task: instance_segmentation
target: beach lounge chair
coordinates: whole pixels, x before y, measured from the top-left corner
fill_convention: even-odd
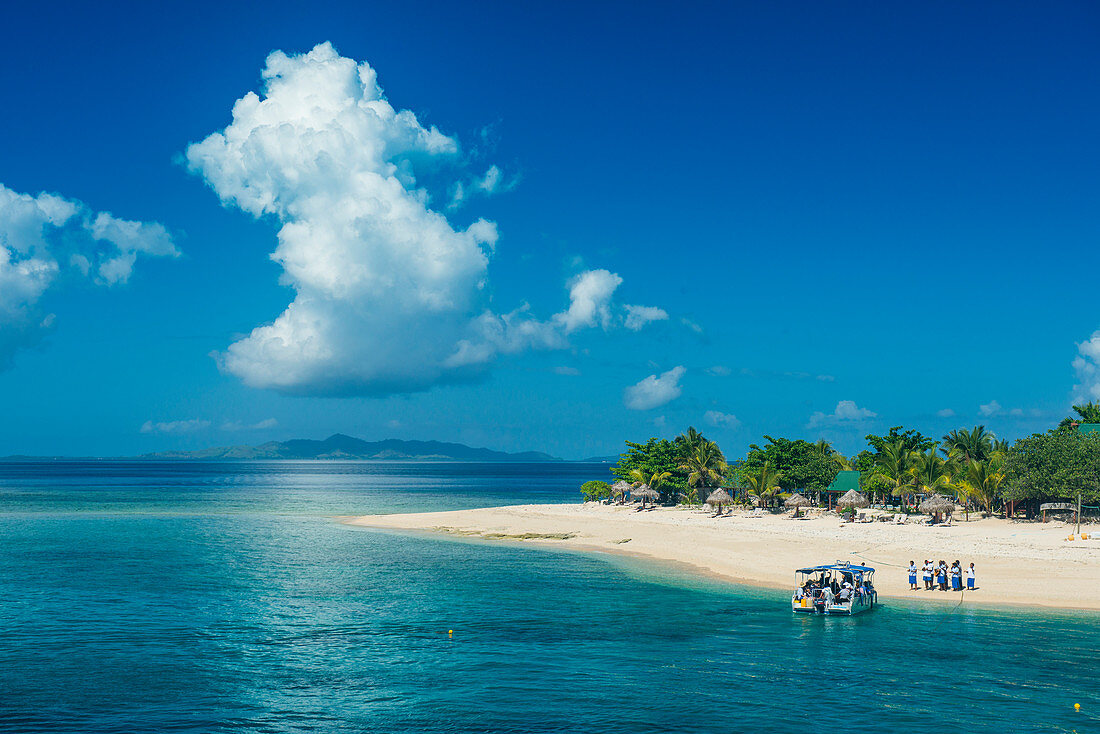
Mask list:
[[[753,512],[748,516],[755,518],[759,517],[763,517],[764,513],[762,508],[758,507],[753,510]]]

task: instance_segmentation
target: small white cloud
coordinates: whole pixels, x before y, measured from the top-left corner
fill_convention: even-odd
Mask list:
[[[855,402],[850,400],[839,400],[833,413],[828,414],[818,411],[812,414],[807,427],[812,428],[825,424],[831,424],[850,423],[862,421],[877,417],[877,413],[857,406]]]
[[[682,317],[680,320],[683,325],[695,333],[701,335],[704,331],[702,326],[692,320],[685,317]]]
[[[987,417],[994,416],[1002,412],[1003,409],[997,400],[992,400],[990,403],[979,405],[979,412],[982,416]]]
[[[660,375],[650,375],[636,384],[625,389],[624,394],[624,405],[630,410],[649,410],[664,405],[680,396],[683,390],[678,382],[686,371],[686,367],[678,366]]]
[[[477,182],[477,187],[488,194],[496,192],[501,182],[501,172],[498,166],[492,165],[486,172],[483,178]]]
[[[867,409],[858,407],[854,401],[848,400],[841,400],[838,403],[834,412],[835,417],[839,420],[862,420],[876,417],[877,414]]]
[[[667,312],[662,309],[656,307],[636,305],[625,305],[626,315],[624,321],[624,326],[628,329],[634,331],[639,331],[647,324],[651,322],[665,320],[669,318]]]
[[[709,375],[719,377],[729,376],[731,372],[730,368],[722,365],[716,365],[705,369],[705,372]]]
[[[1082,402],[1100,400],[1100,329],[1093,333],[1089,339],[1077,345],[1079,355],[1071,362],[1076,374],[1077,382],[1073,389],[1074,399]]]
[[[0,184],[0,369],[7,367],[16,351],[37,342],[53,322],[53,314],[43,314],[36,306],[44,293],[55,285],[66,266],[69,273],[90,279],[98,285],[110,286],[125,282],[130,276],[138,256],[178,256],[178,252],[165,228],[159,224],[121,220],[105,212],[95,212],[80,202],[45,193],[34,196],[18,193]]]
[[[946,408],[939,410],[936,414],[937,416],[943,418],[947,418],[955,416],[955,411],[950,408]]]
[[[819,381],[826,382],[830,382],[830,383],[835,381],[835,376],[831,375],[824,374],[820,374],[815,377]]]
[[[179,434],[195,432],[208,428],[211,424],[210,420],[196,419],[175,421],[161,422],[146,421],[141,427],[141,433]]]
[[[652,421],[653,425],[659,429],[664,429],[668,427],[668,422],[666,416],[662,415],[661,416],[655,417]]]
[[[556,366],[553,371],[557,374],[564,376],[579,376],[581,373],[579,369],[568,366]]]
[[[742,425],[740,421],[734,414],[729,414],[714,410],[708,410],[704,415],[704,420],[707,424],[717,427],[736,428]]]
[[[270,429],[278,426],[278,421],[274,418],[269,418],[252,424],[247,424],[240,421],[227,421],[220,426],[221,430],[230,432],[241,431],[252,431]]]
[[[1023,415],[1024,411],[1020,408],[1014,408],[1009,411],[1010,416],[1018,417]]]
[[[610,324],[610,303],[613,293],[622,282],[621,277],[605,269],[586,271],[574,277],[569,283],[570,304],[568,310],[554,316],[554,321],[562,326],[567,334],[583,327],[593,327],[598,325],[606,329]]]

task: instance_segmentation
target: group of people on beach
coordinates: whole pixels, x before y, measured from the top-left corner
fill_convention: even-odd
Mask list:
[[[924,583],[924,590],[933,590],[938,589],[942,591],[962,591],[964,573],[966,581],[966,590],[974,590],[976,586],[976,578],[975,563],[970,563],[968,568],[964,569],[960,560],[955,560],[949,568],[945,560],[935,562],[926,559],[920,570],[911,559],[908,571],[910,590],[919,590],[917,580],[919,571]]]

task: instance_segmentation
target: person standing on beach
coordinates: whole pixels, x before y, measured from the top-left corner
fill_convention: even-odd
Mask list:
[[[967,586],[967,590],[974,590],[976,582],[975,573],[975,566],[973,562],[971,562],[967,571],[967,578],[966,582]]]
[[[926,559],[923,566],[923,579],[925,587],[925,590],[932,590],[933,587],[932,582],[933,577],[932,572],[932,563],[930,560]]]
[[[908,571],[908,578],[911,590],[917,590],[917,568],[914,561],[911,559]]]
[[[943,591],[947,591],[947,565],[945,560],[941,559],[939,562],[937,570],[937,578],[939,590]]]
[[[961,579],[962,573],[961,562],[957,559],[952,565],[950,570],[951,580],[951,587],[953,591],[962,591],[962,584]]]

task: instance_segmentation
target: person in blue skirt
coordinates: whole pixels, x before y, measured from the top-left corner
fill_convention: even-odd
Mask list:
[[[975,570],[975,566],[973,562],[971,562],[966,572],[967,576],[966,580],[967,590],[974,590],[976,585]]]
[[[951,582],[952,591],[962,591],[962,570],[960,561],[956,560],[952,565],[950,570]]]
[[[911,590],[917,590],[917,568],[914,561],[911,559],[908,571],[908,578]]]

